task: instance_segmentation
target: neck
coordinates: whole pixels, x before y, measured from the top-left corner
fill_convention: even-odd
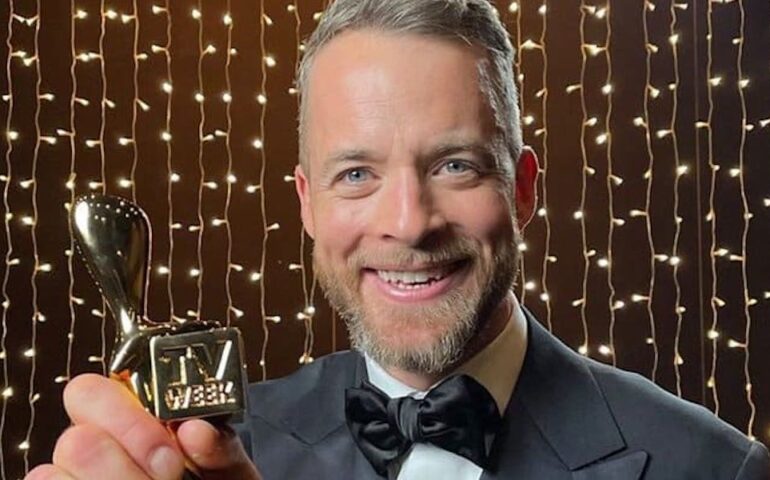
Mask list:
[[[423,391],[427,390],[443,378],[450,372],[482,350],[488,345],[502,332],[510,318],[516,301],[513,295],[510,291],[494,310],[491,317],[468,343],[460,359],[444,371],[435,373],[413,372],[387,366],[386,371],[397,380],[413,388]]]

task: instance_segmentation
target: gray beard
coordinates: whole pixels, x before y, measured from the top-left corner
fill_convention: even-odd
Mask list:
[[[478,328],[478,322],[475,303],[453,291],[446,300],[432,310],[431,314],[438,318],[448,318],[457,317],[458,321],[436,342],[424,348],[400,349],[391,348],[380,341],[375,333],[369,328],[362,315],[349,311],[342,315],[348,328],[352,348],[368,355],[380,365],[405,371],[435,374],[443,372],[460,359],[468,342],[475,336]]]
[[[490,272],[484,272],[487,280],[485,285],[480,285],[480,290],[472,295],[453,290],[437,305],[433,306],[423,314],[413,308],[408,319],[395,314],[394,322],[423,322],[427,325],[453,320],[441,337],[431,344],[421,348],[397,348],[387,345],[366,320],[366,315],[360,303],[355,301],[339,281],[317,266],[318,278],[327,299],[347,325],[352,348],[365,353],[382,366],[415,373],[438,374],[447,372],[465,357],[470,343],[488,322],[494,311],[512,287],[517,271],[519,255],[516,245],[506,245],[493,259]]]

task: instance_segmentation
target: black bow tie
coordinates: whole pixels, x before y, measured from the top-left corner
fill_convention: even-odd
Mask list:
[[[346,390],[346,412],[347,424],[358,446],[379,474],[385,476],[389,465],[405,453],[416,442],[430,443],[438,447],[464,457],[483,468],[488,455],[488,437],[494,434],[500,423],[500,416],[495,401],[484,387],[466,374],[449,378],[431,390],[424,399],[419,400],[409,397],[391,399],[383,392],[364,380],[362,388],[351,388]]]

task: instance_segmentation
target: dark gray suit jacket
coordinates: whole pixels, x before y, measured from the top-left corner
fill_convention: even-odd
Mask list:
[[[752,441],[704,408],[677,398],[641,376],[616,369],[578,355],[560,342],[527,313],[529,340],[522,371],[504,416],[504,424],[493,445],[492,463],[481,479],[613,480],[712,479],[770,480],[770,455],[762,444]],[[367,376],[363,358],[355,352],[341,352],[324,357],[286,378],[252,385],[249,391],[249,412],[242,427],[247,450],[267,480],[343,479],[379,479],[352,439],[345,422],[344,393],[346,388],[358,385]]]

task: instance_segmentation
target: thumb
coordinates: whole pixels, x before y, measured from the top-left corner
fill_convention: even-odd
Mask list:
[[[246,453],[238,437],[229,426],[223,425],[217,428],[205,420],[190,420],[179,425],[176,434],[178,443],[189,460],[198,468],[200,473],[205,480],[231,479],[236,478],[246,480],[262,480],[256,468]]]

